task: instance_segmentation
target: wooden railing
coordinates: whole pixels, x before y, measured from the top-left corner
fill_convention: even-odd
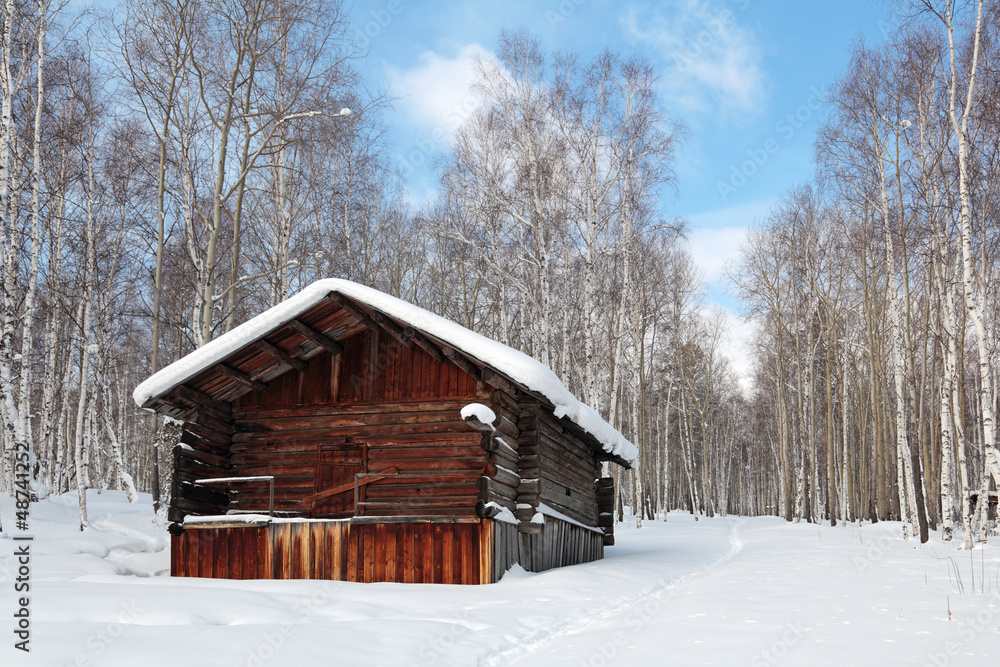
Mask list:
[[[357,503],[358,491],[360,487],[387,477],[398,475],[397,468],[391,467],[378,472],[370,473],[357,473],[353,482],[349,482],[311,495],[304,498],[303,502],[311,506],[320,501],[353,489],[355,496],[355,513],[357,513]],[[358,479],[362,477],[366,478],[362,482]]]
[[[234,477],[227,477],[200,479],[195,481],[196,484],[204,484],[227,483],[239,482],[243,483],[248,482],[260,482],[267,481],[269,484],[269,504],[268,515],[273,518],[274,498],[274,476],[266,475],[264,476]]]

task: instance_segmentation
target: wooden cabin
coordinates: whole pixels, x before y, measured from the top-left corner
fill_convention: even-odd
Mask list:
[[[575,399],[549,369],[530,357],[398,299],[348,281],[324,280],[165,368],[135,389],[137,404],[184,422],[176,450],[169,510],[172,575],[231,578],[315,578],[365,582],[450,583],[494,583],[516,562],[530,572],[601,559],[605,545],[613,544],[612,479],[600,477],[602,461],[629,467],[637,450],[592,410]]]

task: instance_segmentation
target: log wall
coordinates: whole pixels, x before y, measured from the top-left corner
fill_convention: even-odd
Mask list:
[[[184,424],[179,444],[174,448],[174,468],[168,517],[170,521],[179,522],[188,514],[202,515],[225,514],[229,506],[229,497],[223,488],[194,484],[198,479],[231,476],[231,467],[229,443],[232,436],[232,414],[230,404],[224,403],[219,405],[205,405],[195,408],[197,414]]]
[[[317,470],[326,451],[355,451],[364,471],[372,473],[393,469],[393,475],[366,485],[359,493],[358,515],[377,516],[424,515],[475,515],[479,480],[489,463],[479,435],[461,420],[460,408],[487,395],[483,384],[449,361],[438,361],[419,348],[407,348],[382,332],[366,329],[344,341],[344,354],[334,356],[325,351],[313,357],[306,372],[291,371],[271,381],[268,392],[251,392],[234,401],[230,463],[232,476],[275,475],[275,510],[302,516],[331,516],[312,513],[313,506],[302,499],[326,489],[317,484]],[[229,509],[262,512],[267,511],[268,487],[233,487]],[[345,493],[351,500],[345,508],[353,515],[353,489]]]
[[[521,521],[521,532],[534,532],[538,530],[530,524],[530,519],[542,503],[587,526],[598,527],[598,497],[596,480],[599,476],[599,463],[593,450],[579,437],[553,416],[550,409],[528,396],[513,397],[498,389],[491,394],[493,410],[502,418],[516,419],[519,481],[517,491],[515,516]]]
[[[429,403],[363,404],[344,406],[311,406],[305,409],[237,410],[231,457],[232,475],[275,475],[275,509],[309,514],[311,507],[303,503],[303,498],[323,489],[316,488],[316,472],[321,448],[355,448],[363,451],[369,473],[395,468],[401,476],[377,481],[365,486],[364,514],[427,514],[473,513],[477,494],[476,483],[486,464],[486,457],[480,446],[480,435],[469,429],[460,418],[460,409],[472,399]],[[231,509],[267,512],[267,487],[233,489]],[[393,503],[387,507],[376,503]]]

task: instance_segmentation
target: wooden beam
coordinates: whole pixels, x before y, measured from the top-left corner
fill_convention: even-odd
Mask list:
[[[245,373],[222,363],[214,365],[213,370],[251,389],[265,393],[269,390],[267,384],[253,379]]]
[[[295,318],[288,322],[288,326],[308,340],[328,351],[335,356],[343,352],[344,346],[325,335],[313,329]]]
[[[210,395],[181,383],[172,390],[181,398],[196,405],[214,406],[216,402]]]
[[[477,516],[484,518],[492,518],[499,514],[501,510],[500,507],[495,506],[487,507],[487,501],[477,500],[476,509]]]
[[[440,362],[444,362],[445,358],[439,349],[425,337],[418,332],[411,326],[406,326],[403,331],[405,335],[411,339],[434,359]]]
[[[406,347],[412,349],[414,346],[414,341],[406,336],[400,326],[390,319],[378,311],[373,310],[371,317],[381,327],[391,335],[399,342]]]
[[[442,349],[442,354],[454,363],[461,369],[478,381],[482,380],[482,374],[479,368],[477,367],[462,355],[452,348],[447,346]]]
[[[480,421],[476,415],[470,415],[462,418],[464,421],[477,431],[484,432],[491,435],[494,431],[492,424],[487,424]]]
[[[510,381],[489,368],[484,368],[482,372],[482,378],[484,382],[493,387],[501,390],[505,392],[509,395],[515,398],[519,398],[521,394],[520,390]]]
[[[539,523],[534,523],[530,521],[521,521],[518,525],[517,531],[522,534],[542,534],[544,525]]]
[[[230,403],[223,401],[217,401],[209,395],[184,384],[175,387],[171,390],[171,394],[163,399],[174,404],[177,409],[184,412],[183,421],[198,421],[204,416],[210,417],[228,425],[232,422],[231,407]],[[183,408],[174,398],[193,404],[194,408]],[[192,414],[198,414],[198,419],[191,419]]]
[[[352,302],[341,295],[336,293],[331,293],[328,297],[328,299],[343,309],[367,328],[374,331],[378,330],[378,325],[365,313]]]
[[[294,357],[289,353],[275,345],[264,339],[262,339],[257,342],[258,349],[265,354],[298,371],[303,373],[307,371],[309,367],[308,363]]]

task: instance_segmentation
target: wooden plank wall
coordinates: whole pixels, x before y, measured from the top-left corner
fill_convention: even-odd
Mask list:
[[[407,348],[384,332],[365,329],[341,342],[344,352],[336,357],[325,351],[311,357],[307,372],[290,371],[272,380],[266,393],[253,391],[239,397],[233,404],[235,409],[288,408],[297,406],[342,403],[415,401],[430,399],[467,397],[486,394],[483,386],[453,363],[436,361],[419,347]]]
[[[472,522],[351,524],[347,521],[276,522],[264,527],[239,527],[212,529],[190,529],[172,537],[171,575],[242,579],[318,579],[363,582],[478,584],[491,582],[491,520]]]
[[[498,582],[511,567],[519,562],[519,534],[517,525],[504,522],[494,521],[493,526],[491,583]]]
[[[403,583],[478,584],[497,582],[516,562],[532,573],[603,558],[603,537],[600,533],[548,516],[540,534],[519,534],[516,525],[487,519],[473,522],[351,524],[347,521],[274,522],[268,526],[190,529],[171,538],[171,576],[247,579],[318,579],[363,582],[385,581]]]
[[[262,579],[271,578],[272,567],[270,559],[269,538],[266,526],[187,530],[178,535],[173,533],[171,540],[171,576],[241,579]]]
[[[522,547],[521,553],[527,552],[527,559],[520,562],[523,568],[532,572],[539,572],[557,567],[589,562],[603,558],[603,534],[565,521],[546,516],[544,528],[540,534],[521,534],[520,539],[527,544],[527,550]]]

